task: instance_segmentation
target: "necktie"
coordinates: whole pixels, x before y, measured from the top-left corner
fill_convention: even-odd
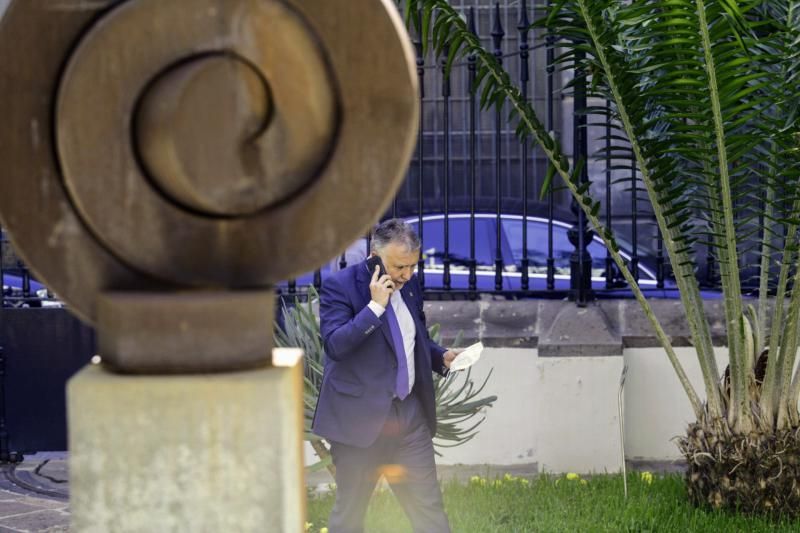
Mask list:
[[[410,391],[408,375],[408,369],[404,343],[395,311],[390,301],[387,306],[385,313],[391,334],[397,359],[397,373],[395,387],[395,395],[402,400],[408,395]]]

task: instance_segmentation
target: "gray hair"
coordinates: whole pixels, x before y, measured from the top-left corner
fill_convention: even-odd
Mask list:
[[[421,247],[421,243],[418,236],[411,226],[404,221],[396,218],[387,220],[375,227],[371,236],[370,251],[377,253],[391,243],[403,245],[410,251],[418,251]]]

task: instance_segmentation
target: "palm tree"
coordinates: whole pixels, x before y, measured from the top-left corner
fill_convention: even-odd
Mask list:
[[[632,161],[651,204],[673,267],[703,379],[705,400],[692,387],[669,339],[620,254],[612,231],[597,218],[602,204],[590,195],[589,183],[581,179],[582,160],[572,166],[555,136],[548,132],[518,87],[447,0],[407,0],[406,21],[450,63],[468,55],[478,63],[477,87],[483,107],[498,106],[507,109],[518,123],[518,136],[538,143],[550,161],[549,177],[558,176],[567,186],[606,245],[649,320],[688,397],[697,420],[678,444],[688,461],[687,489],[695,503],[763,512],[797,514],[800,509],[800,371],[793,373],[799,340],[800,296],[798,229],[800,222],[800,118],[800,2],[791,0],[739,3],[733,0],[553,0],[546,17],[533,25],[544,29],[559,52],[556,65],[576,72],[570,86],[586,87],[587,96],[610,104],[587,109],[611,123],[612,150],[597,154],[617,165]],[[695,273],[699,245],[709,246],[720,269],[730,367],[721,375],[716,362],[709,325]],[[742,275],[759,271],[758,301],[751,305],[742,296]]]

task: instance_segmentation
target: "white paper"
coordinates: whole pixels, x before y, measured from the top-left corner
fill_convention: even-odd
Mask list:
[[[451,363],[450,368],[451,371],[460,370],[467,368],[471,366],[480,359],[481,354],[484,348],[482,342],[477,342],[467,348],[459,354],[456,357]]]

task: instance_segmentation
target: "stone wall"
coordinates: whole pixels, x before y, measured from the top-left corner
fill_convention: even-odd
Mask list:
[[[673,438],[683,433],[693,414],[686,395],[641,308],[635,300],[602,300],[581,309],[571,302],[552,300],[484,300],[474,301],[426,301],[428,324],[440,323],[445,346],[461,335],[461,347],[480,340],[487,347],[480,361],[472,368],[471,379],[480,383],[491,370],[492,374],[483,394],[499,397],[493,407],[485,410],[485,419],[476,438],[460,447],[440,449],[440,465],[493,465],[492,471],[528,469],[543,472],[620,472],[622,462],[618,399],[622,370],[627,365],[623,404],[625,459],[668,462],[681,459]],[[650,303],[665,330],[671,338],[679,358],[700,397],[704,396],[701,375],[680,301],[652,299]],[[709,300],[705,301],[721,371],[727,366],[722,300]]]
[[[463,446],[442,451],[441,464],[534,465],[539,472],[619,472],[622,463],[618,399],[623,366],[628,366],[623,403],[626,459],[669,461],[681,458],[672,438],[682,433],[693,415],[687,398],[637,301],[631,300],[603,300],[581,309],[571,302],[548,300],[514,301],[483,300],[471,302],[437,301],[425,304],[429,323],[440,323],[446,345],[461,332],[464,345],[481,340],[488,348],[470,376],[478,382],[492,369],[492,376],[484,393],[499,396],[495,406],[486,410],[484,422],[477,437]],[[649,302],[677,350],[679,357],[699,394],[703,396],[702,381],[680,300],[653,300]],[[727,364],[721,300],[706,301],[721,370]]]

